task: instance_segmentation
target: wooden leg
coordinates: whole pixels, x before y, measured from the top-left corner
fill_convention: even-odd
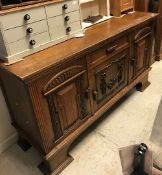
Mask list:
[[[158,54],[155,58],[156,61],[160,61],[161,60],[161,56],[159,55]]]
[[[148,80],[148,75],[147,75],[136,85],[136,89],[141,92],[142,92],[151,84]]]
[[[24,152],[28,151],[32,146],[28,143],[28,141],[20,136],[19,137],[19,138],[17,142],[17,143]]]
[[[74,160],[68,153],[69,145],[65,145],[62,149],[61,147],[60,150],[56,150],[52,151],[49,155],[45,155],[47,156],[44,158],[44,160],[38,167],[42,172],[44,175],[57,175],[63,170]]]

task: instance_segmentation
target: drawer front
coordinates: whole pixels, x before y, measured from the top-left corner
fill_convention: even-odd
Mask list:
[[[35,8],[27,10],[20,11],[8,14],[0,17],[0,21],[2,25],[4,30],[16,27],[25,25],[31,23],[45,19],[46,19],[46,16],[44,7],[38,7],[40,8]],[[26,15],[28,16],[25,16]]]
[[[122,1],[121,8],[122,11],[127,10],[131,8],[133,8],[133,0],[122,0],[121,3]]]
[[[121,37],[112,42],[107,43],[107,44],[95,51],[89,55],[88,54],[87,60],[90,67],[92,66],[92,67],[97,65],[101,63],[106,59],[111,57],[124,49],[125,49],[130,46],[129,45],[128,37],[124,36],[122,37]]]
[[[48,18],[56,16],[67,13],[78,10],[79,9],[79,5],[78,0],[68,0],[70,1],[66,1],[62,3],[58,3],[46,6],[45,9],[46,7],[46,13]],[[65,5],[67,9],[63,9],[65,8]]]
[[[49,25],[49,29],[51,37],[52,40],[61,38],[67,36],[76,32],[80,30],[81,29],[81,25],[80,21],[75,22],[68,24],[65,23],[63,19],[62,21],[62,16],[57,16],[59,17],[51,18],[48,20]],[[67,30],[70,26],[71,31],[69,33]]]
[[[16,42],[15,42],[8,44],[8,47],[10,51],[10,54],[13,55],[24,51],[30,49],[32,50],[33,49],[40,46],[41,45],[46,43],[50,41],[49,33],[48,32],[44,32],[44,33],[39,34],[31,37],[31,39],[23,39]],[[35,45],[32,46],[30,43],[31,40],[34,40],[35,41]]]
[[[79,21],[72,23],[67,26],[71,27],[71,32],[68,32],[68,35],[75,33],[81,30],[81,22]]]
[[[47,22],[46,20],[43,20],[35,23],[34,23],[19,27],[12,29],[11,29],[4,31],[5,38],[8,44],[9,43],[14,42],[22,39],[26,37],[26,38],[30,39],[33,35],[41,33],[46,32],[48,31],[48,27]]]
[[[79,11],[76,11],[66,14],[51,18],[48,19],[49,27],[51,28],[55,26],[63,26],[65,27],[69,25],[67,24],[70,24],[74,22],[80,21],[80,15]]]
[[[68,24],[75,22],[80,21],[80,12],[78,11],[73,11],[75,12],[71,12],[61,16],[62,17],[62,21],[64,21],[65,25]]]

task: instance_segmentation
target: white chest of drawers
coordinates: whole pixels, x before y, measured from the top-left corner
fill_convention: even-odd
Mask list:
[[[24,57],[31,54],[71,38],[77,34],[83,32],[81,24],[81,18],[79,4],[79,0],[66,0],[64,1],[51,3],[49,4],[45,4],[27,9],[24,9],[4,14],[0,15],[0,58],[4,60],[9,64],[20,60]]]

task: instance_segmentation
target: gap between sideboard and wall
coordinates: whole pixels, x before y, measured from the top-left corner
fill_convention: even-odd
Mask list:
[[[4,152],[6,150],[13,144],[17,141],[17,134],[16,130],[12,127],[10,118],[6,103],[4,99],[4,97],[1,90],[1,86],[0,89],[0,153]]]

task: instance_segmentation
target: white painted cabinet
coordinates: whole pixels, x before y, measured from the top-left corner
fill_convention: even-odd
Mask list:
[[[64,41],[73,37],[78,33],[82,33],[81,18],[79,4],[79,0],[65,0],[65,1],[41,6],[8,13],[0,15],[0,58],[5,60],[6,62],[11,63],[15,62],[21,59],[26,56],[51,46],[60,42]]]

